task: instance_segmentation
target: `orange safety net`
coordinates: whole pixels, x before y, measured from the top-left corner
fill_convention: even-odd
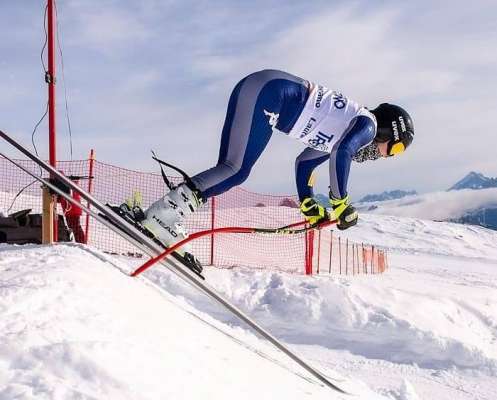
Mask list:
[[[363,273],[380,273],[386,269],[386,257],[384,252],[365,245],[345,242],[338,237],[335,231],[311,232],[291,235],[271,234],[228,234],[204,237],[192,242],[192,251],[202,264],[225,268],[240,266],[258,269],[284,271],[294,273],[326,273],[348,275]],[[238,187],[222,195],[212,198],[186,221],[185,225],[189,232],[194,232],[228,226],[238,226],[272,228],[288,225],[302,219],[298,207],[297,196],[276,196],[251,192]],[[140,172],[119,167],[94,160],[58,161],[58,168],[66,175],[88,176],[93,161],[91,188],[92,195],[103,203],[121,204],[136,191],[141,194],[144,209],[165,194],[167,189],[159,173]],[[29,186],[33,179],[5,159],[0,158],[0,211],[11,213],[28,208],[37,213],[41,213],[41,185],[37,181]],[[109,253],[139,257],[143,256],[140,251],[103,225],[91,218],[87,221],[81,213],[67,204],[59,204],[58,212],[66,215],[69,224],[75,233],[77,241],[87,243]],[[39,174],[43,173],[34,162],[22,160],[21,165]],[[90,186],[90,179],[81,179],[78,184],[87,191]],[[16,194],[25,186],[27,187],[13,203]],[[179,178],[170,178],[174,183]],[[41,175],[47,177],[46,172]]]

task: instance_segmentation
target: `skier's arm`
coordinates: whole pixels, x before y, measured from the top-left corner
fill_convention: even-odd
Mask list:
[[[347,195],[347,185],[352,158],[360,148],[372,142],[375,136],[375,127],[374,122],[368,117],[359,115],[351,127],[349,131],[335,149],[331,152],[330,157],[329,169],[330,177],[330,197],[337,199],[344,199]]]
[[[295,162],[295,172],[298,195],[301,202],[306,198],[313,198],[313,183],[311,180],[312,173],[317,166],[329,159],[330,155],[329,153],[319,151],[308,147],[302,151],[302,152],[297,158]]]

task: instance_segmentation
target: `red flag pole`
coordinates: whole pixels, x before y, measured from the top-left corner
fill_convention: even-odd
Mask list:
[[[48,106],[49,128],[49,164],[55,168],[57,160],[56,155],[56,122],[55,99],[55,83],[56,85],[55,69],[56,65],[55,60],[55,23],[54,0],[47,0],[47,31],[48,53],[48,70],[46,74],[45,79],[48,85]],[[54,213],[53,228],[53,241],[57,243],[58,237],[57,212]],[[55,196],[53,196],[52,205],[55,209],[57,203]]]

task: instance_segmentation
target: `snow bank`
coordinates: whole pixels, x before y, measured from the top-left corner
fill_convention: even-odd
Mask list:
[[[497,349],[494,344],[497,329],[497,279],[492,281],[477,294],[471,289],[458,288],[456,284],[442,285],[438,277],[432,277],[429,273],[396,271],[399,261],[395,258],[392,271],[383,277],[357,277],[352,284],[349,280],[339,279],[299,277],[278,273],[256,272],[247,270],[227,271],[209,270],[208,279],[239,306],[267,326],[286,342],[303,345],[311,344],[333,349],[343,349],[365,357],[403,363],[414,363],[427,368],[443,368],[458,367],[497,371]],[[438,286],[437,294],[433,294],[433,284]],[[409,277],[404,283],[399,278]],[[462,282],[469,286],[471,281]]]
[[[111,265],[103,255],[74,246],[13,246],[1,245],[0,251],[0,399],[134,399],[195,399],[206,398],[229,399],[275,399],[319,399],[342,398],[317,383],[291,361],[245,330],[224,325],[144,280],[129,278]],[[381,398],[362,386],[360,399],[377,399]]]
[[[353,278],[307,277],[274,272],[249,270],[240,268],[229,271],[212,269],[207,270],[207,279],[236,304],[288,342],[300,345],[316,345],[330,349],[344,349],[356,355],[398,363],[416,364],[425,368],[444,369],[452,368],[475,369],[496,374],[497,364],[497,232],[477,227],[387,216],[366,215],[361,221],[360,229],[352,229],[339,233],[356,241],[372,242],[390,249],[390,270],[379,276],[358,276]],[[221,319],[225,318],[208,304],[156,269],[147,276],[171,292],[189,299],[198,308]],[[229,319],[224,322],[237,323]]]

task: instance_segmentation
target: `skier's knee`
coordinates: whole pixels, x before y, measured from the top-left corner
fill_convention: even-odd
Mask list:
[[[236,185],[240,185],[241,184],[247,180],[250,174],[250,170],[242,169],[234,176],[235,182],[236,180]]]

